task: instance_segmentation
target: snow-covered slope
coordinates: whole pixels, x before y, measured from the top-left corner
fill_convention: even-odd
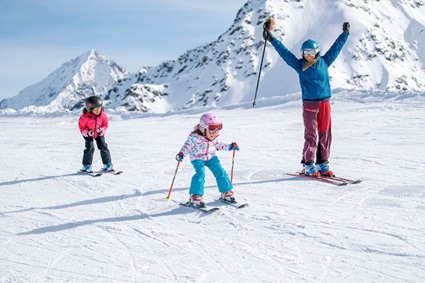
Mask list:
[[[0,102],[0,108],[6,108],[21,109],[28,106],[34,106],[22,111],[27,111],[36,110],[40,112],[51,112],[62,111],[66,109],[80,108],[82,100],[91,95],[97,95],[104,96],[111,87],[118,81],[124,79],[128,72],[113,61],[93,50],[91,50],[65,63],[53,72],[45,79],[38,83],[28,87],[23,90],[15,97]]]
[[[197,107],[233,105],[253,100],[264,46],[262,35],[262,26],[266,17],[272,16],[278,21],[274,32],[291,51],[298,56],[301,43],[309,38],[315,39],[320,45],[322,52],[326,52],[331,45],[342,31],[342,23],[348,20],[351,24],[351,35],[339,57],[330,68],[331,86],[335,89],[352,89],[372,91],[423,91],[425,84],[425,0],[364,1],[358,0],[249,0],[238,12],[232,25],[214,41],[187,51],[176,59],[163,62],[160,66],[144,67],[137,72],[124,77],[124,72],[119,69],[106,83],[94,78],[81,86],[83,95],[96,93],[102,95],[109,108],[119,111],[135,111],[161,113]],[[267,43],[258,97],[281,96],[299,92],[298,78],[294,71],[283,62],[271,45]],[[32,97],[27,92],[14,99],[15,103],[3,102],[3,106],[24,107],[51,95],[55,98],[58,90],[49,83],[38,88],[47,89],[39,95],[40,91],[31,89]],[[76,94],[80,88],[73,87],[63,95],[58,95],[53,104],[57,107],[72,108],[81,96]],[[59,79],[51,78],[51,82]]]
[[[331,167],[337,175],[364,180],[359,184],[340,187],[299,179],[284,174],[300,170],[303,131],[300,101],[282,103],[277,98],[260,101],[254,110],[250,104],[213,109],[225,124],[220,139],[225,142],[237,141],[241,149],[235,155],[233,183],[236,196],[240,202],[248,202],[249,206],[239,210],[224,205],[217,201],[219,195],[213,175],[207,169],[205,199],[208,206],[218,206],[221,210],[211,215],[180,206],[179,202],[187,200],[190,182],[194,170],[189,160],[184,160],[179,167],[169,202],[165,201],[176,169],[175,156],[203,112],[199,109],[164,115],[130,113],[134,119],[122,119],[112,114],[106,137],[115,167],[125,172],[121,176],[106,175],[96,178],[76,174],[80,167],[84,144],[75,119],[78,115],[52,118],[0,117],[0,161],[0,282],[39,283],[71,282],[76,283],[99,282],[117,283],[152,282],[158,283],[185,282],[237,283],[241,282],[372,283],[425,283],[425,196],[423,150],[425,146],[425,134],[423,130],[424,96],[405,98],[385,93],[379,96],[341,92],[333,100],[333,147],[330,162]],[[224,168],[230,173],[233,152],[219,151],[218,155]],[[93,165],[95,169],[102,166],[99,153],[96,149]]]

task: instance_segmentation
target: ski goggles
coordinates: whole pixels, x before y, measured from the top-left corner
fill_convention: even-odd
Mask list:
[[[221,124],[216,124],[208,125],[208,130],[210,134],[215,134],[219,132],[222,128],[222,124],[220,123]]]
[[[302,50],[303,55],[305,56],[309,55],[314,56],[319,52],[319,49],[304,49],[306,50]]]

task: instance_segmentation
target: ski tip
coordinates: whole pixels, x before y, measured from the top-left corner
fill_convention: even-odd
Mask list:
[[[236,201],[228,201],[221,198],[219,198],[219,202],[220,201],[224,203],[232,206],[238,209],[243,208],[249,205],[247,204],[249,203],[242,203],[244,204],[239,203]]]
[[[80,170],[79,172],[78,170],[78,173],[92,176],[93,177],[97,177],[102,176],[102,173],[87,172],[85,171]]]
[[[239,208],[237,209],[243,208],[248,206],[250,204],[244,203],[246,204],[242,204],[236,207]]]
[[[214,212],[219,210],[219,208],[217,207],[212,207],[212,208],[205,206],[194,206],[189,202],[181,202],[180,205],[191,208],[196,209],[197,209],[203,212],[208,213]]]
[[[119,171],[111,170],[110,171],[104,170],[102,168],[102,172],[105,173],[109,173],[115,175],[119,175],[123,173],[123,171]]]

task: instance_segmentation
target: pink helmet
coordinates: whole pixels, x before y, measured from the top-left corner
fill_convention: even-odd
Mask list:
[[[222,124],[220,120],[219,120],[217,116],[211,113],[206,113],[201,116],[199,124],[200,128],[200,129],[203,133],[205,129],[207,129],[211,132],[215,132],[215,133],[221,130],[222,128]]]

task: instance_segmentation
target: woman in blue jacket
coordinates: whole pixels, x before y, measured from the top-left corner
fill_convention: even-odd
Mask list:
[[[336,40],[328,51],[322,56],[320,56],[320,50],[318,45],[315,41],[310,39],[305,41],[301,46],[302,58],[298,58],[292,53],[277,39],[273,35],[270,31],[270,24],[272,19],[267,19],[264,25],[263,38],[271,43],[283,60],[298,73],[302,93],[303,109],[303,119],[305,131],[304,136],[305,141],[302,155],[303,173],[307,175],[319,177],[321,175],[332,176],[333,172],[329,168],[328,162],[332,138],[331,129],[331,112],[330,101],[331,93],[328,69],[330,65],[334,62],[348,39],[350,25],[347,21],[343,25],[343,31]]]

